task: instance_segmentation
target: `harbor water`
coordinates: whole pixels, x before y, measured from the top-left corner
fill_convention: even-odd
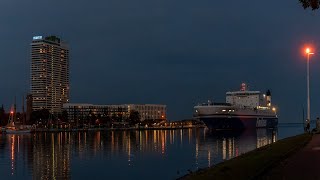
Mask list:
[[[303,133],[303,128],[302,124],[280,124],[277,129],[260,129],[248,131],[236,132],[211,132],[205,128],[194,129],[123,131],[103,131],[81,132],[42,133],[14,135],[0,135],[0,169],[1,179],[119,179],[175,179],[193,171],[215,165],[224,161],[260,147],[290,136]]]

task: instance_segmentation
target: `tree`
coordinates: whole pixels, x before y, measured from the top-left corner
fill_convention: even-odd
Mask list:
[[[37,122],[38,121],[42,120],[41,121],[42,124],[46,124],[50,116],[50,113],[48,109],[40,109],[42,110],[37,110],[32,112],[31,114],[31,118],[30,121],[32,124]]]
[[[100,121],[102,124],[107,126],[108,128],[111,124],[111,120],[112,121],[109,115],[105,115],[101,117],[101,121]]]
[[[5,112],[3,105],[2,106],[0,109],[0,125],[3,126],[7,125],[8,121],[7,117],[8,119],[8,117],[6,113]]]
[[[105,108],[102,115],[101,116],[100,123],[108,127],[112,126],[111,125],[112,120],[110,116],[110,114],[107,108]]]
[[[95,122],[97,118],[95,114],[90,110],[89,115],[89,123],[91,124],[95,124]]]
[[[299,1],[302,5],[304,9],[311,8],[313,10],[319,9],[320,1],[320,0],[299,0]]]
[[[63,110],[61,114],[61,120],[64,122],[68,122],[68,112],[65,110]]]
[[[111,117],[112,121],[116,121],[117,123],[117,117],[115,113],[112,113]]]
[[[135,110],[131,111],[130,112],[129,119],[129,123],[132,125],[136,125],[134,124],[140,123],[140,115],[138,111],[133,111]]]

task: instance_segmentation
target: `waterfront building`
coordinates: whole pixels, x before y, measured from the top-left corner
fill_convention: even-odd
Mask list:
[[[166,105],[152,104],[127,104],[128,110],[131,111],[133,110],[139,112],[141,120],[141,121],[148,120],[165,120],[166,118]]]
[[[130,115],[130,112],[135,111],[139,113],[141,121],[150,120],[166,120],[166,105],[150,104],[133,104],[111,105],[104,105],[82,104],[77,104],[67,103],[63,105],[63,109],[67,111],[68,115],[69,122],[76,122],[76,121],[88,118],[88,116],[93,115],[103,117],[109,117],[113,119],[118,119],[118,121],[127,121]]]
[[[31,83],[32,105],[32,110],[48,109],[52,113],[60,113],[62,110],[63,104],[69,102],[69,49],[67,44],[61,41],[61,39],[55,36],[41,37],[43,36],[34,36],[31,45]]]
[[[128,119],[130,113],[128,110],[127,106],[123,105],[103,105],[83,104],[79,104],[67,103],[63,105],[63,109],[68,112],[68,120],[71,122],[76,122],[81,121],[87,119],[91,116],[97,116],[115,118],[119,120],[120,121]]]

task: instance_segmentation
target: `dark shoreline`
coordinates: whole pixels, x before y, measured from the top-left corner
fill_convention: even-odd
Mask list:
[[[248,152],[232,159],[222,162],[210,167],[201,169],[190,173],[178,178],[179,180],[192,179],[244,179],[256,179],[262,177],[276,166],[276,165],[292,155],[296,152],[304,147],[311,140],[312,136],[311,134],[302,134],[296,136],[290,137],[283,139],[271,144],[262,147]]]

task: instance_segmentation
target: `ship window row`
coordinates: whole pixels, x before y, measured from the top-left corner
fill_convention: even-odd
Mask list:
[[[259,97],[255,96],[255,97],[248,96],[246,97],[238,97],[238,99],[242,99],[245,98],[250,99],[254,98],[257,99]]]

